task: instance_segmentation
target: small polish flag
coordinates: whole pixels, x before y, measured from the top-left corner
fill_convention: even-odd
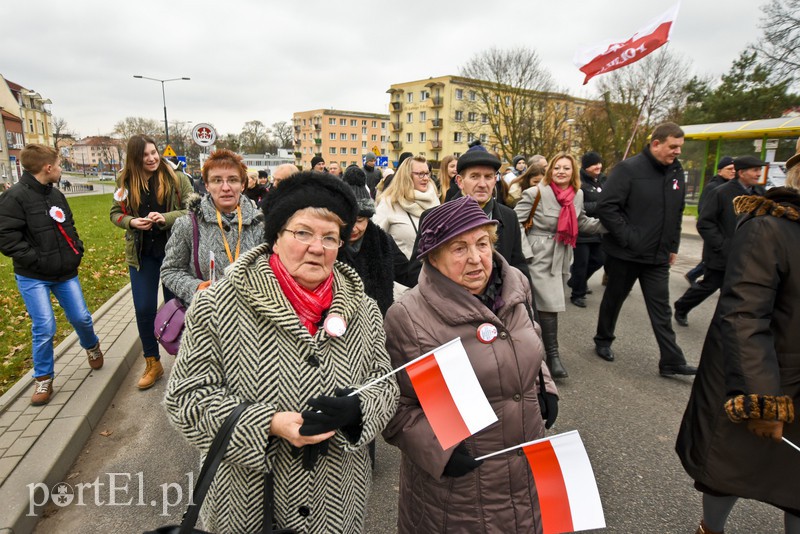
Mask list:
[[[633,63],[643,58],[668,42],[680,4],[679,2],[669,10],[649,23],[646,27],[638,31],[630,39],[616,39],[578,50],[575,55],[573,61],[585,75],[584,85],[594,76],[615,70]]]
[[[572,431],[534,442],[523,447],[534,477],[542,516],[543,534],[552,534],[602,528],[606,527],[600,496],[590,462],[582,441],[577,431]]]
[[[456,338],[405,366],[422,408],[442,448],[447,449],[492,424],[498,419],[478,381],[460,338]]]

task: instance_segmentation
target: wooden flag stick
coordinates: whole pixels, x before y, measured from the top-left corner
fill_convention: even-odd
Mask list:
[[[800,447],[790,441],[784,437],[782,437],[782,440],[795,449],[800,452]]]
[[[576,430],[572,430],[564,433],[527,442],[514,446],[498,451],[476,458],[474,460],[482,460],[505,453],[514,450],[531,445],[550,440],[556,437],[565,436],[579,432]]]

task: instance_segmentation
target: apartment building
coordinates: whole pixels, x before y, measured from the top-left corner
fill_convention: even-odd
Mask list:
[[[297,165],[304,169],[310,169],[311,159],[318,154],[325,159],[326,163],[336,161],[343,168],[351,164],[362,165],[363,156],[369,151],[381,156],[388,156],[389,142],[388,125],[389,115],[352,111],[329,109],[319,109],[293,113],[294,142],[293,147]]]
[[[74,142],[69,148],[69,162],[72,169],[94,172],[105,172],[114,173],[120,170],[123,164],[122,157],[121,141],[107,136],[90,136]]]
[[[510,161],[516,154],[503,154],[501,141],[493,132],[493,123],[498,124],[497,116],[506,114],[521,97],[519,90],[500,91],[490,82],[448,75],[429,79],[394,84],[388,89],[390,120],[390,159],[396,160],[402,152],[421,154],[436,166],[444,156],[451,154],[458,156],[467,150],[469,144],[478,138],[487,149],[501,152],[501,157]],[[521,96],[534,103],[530,114],[531,128],[547,134],[548,139],[544,146],[557,145],[557,149],[575,149],[581,137],[576,125],[576,119],[591,101],[557,93],[539,93],[528,91]],[[498,130],[505,137],[505,127],[501,126]]]
[[[52,114],[48,106],[52,103],[50,99],[44,97],[38,92],[26,88],[12,81],[0,77],[0,106],[10,113],[20,118],[23,125],[23,132],[25,139],[25,144],[36,143],[54,147],[54,139],[52,135]],[[1,86],[6,86],[7,90]]]

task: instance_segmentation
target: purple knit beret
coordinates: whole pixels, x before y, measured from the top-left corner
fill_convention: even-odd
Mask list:
[[[481,226],[492,224],[498,225],[498,221],[491,220],[472,197],[464,196],[445,203],[429,211],[421,223],[419,231],[418,259],[423,258],[433,250],[455,237]]]

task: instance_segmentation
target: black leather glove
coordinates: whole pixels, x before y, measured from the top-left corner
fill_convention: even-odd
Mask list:
[[[475,460],[468,452],[465,444],[462,441],[454,450],[444,469],[443,474],[450,477],[460,477],[465,475],[482,465],[483,460]]]
[[[329,440],[326,440],[316,444],[307,445],[300,448],[292,447],[292,453],[295,458],[302,454],[302,465],[303,469],[308,471],[313,470],[320,456],[326,456],[328,452]]]
[[[348,439],[352,442],[357,441],[361,433],[362,417],[360,398],[356,395],[348,396],[352,389],[344,389],[336,388],[334,397],[320,396],[311,399],[307,402],[315,411],[302,411],[304,422],[299,431],[300,435],[308,436],[320,434],[334,430],[341,429],[346,432]]]
[[[545,428],[550,429],[555,422],[558,414],[558,396],[554,394],[545,391],[544,393],[540,393],[537,395],[542,417],[545,422]]]

